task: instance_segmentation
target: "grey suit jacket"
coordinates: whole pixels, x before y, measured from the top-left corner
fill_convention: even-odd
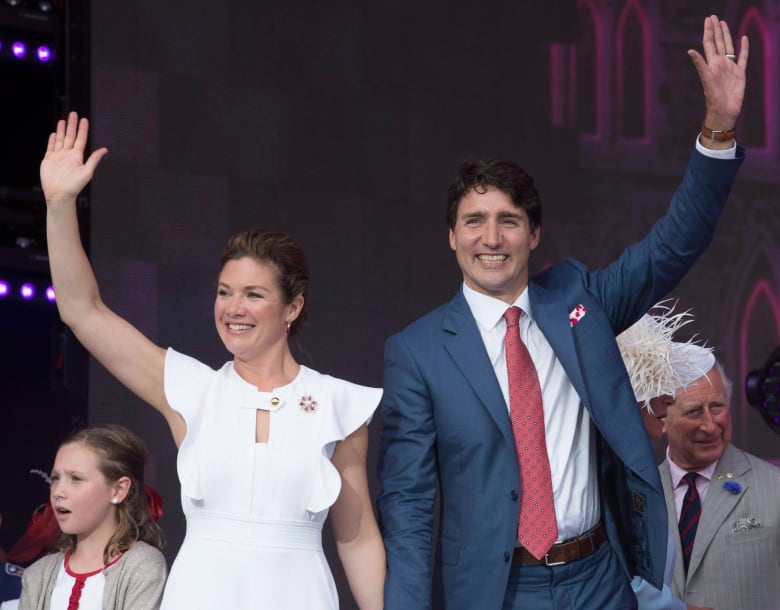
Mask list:
[[[730,444],[719,461],[702,506],[702,512],[696,535],[687,578],[684,574],[682,561],[677,561],[674,569],[672,589],[685,602],[701,606],[709,606],[717,610],[780,610],[780,469]],[[665,461],[659,466],[671,525],[677,523],[669,463]],[[678,559],[682,557],[679,533],[672,527]],[[740,488],[738,493],[729,492],[723,485],[727,481],[736,482]]]

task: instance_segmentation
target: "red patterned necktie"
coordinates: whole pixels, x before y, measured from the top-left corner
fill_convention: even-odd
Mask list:
[[[510,307],[504,314],[507,326],[505,343],[510,403],[510,416],[515,442],[521,482],[521,496],[517,535],[518,543],[540,560],[555,542],[558,536],[550,468],[546,445],[541,388],[536,370],[529,353],[520,336],[519,321],[522,310],[517,307]]]

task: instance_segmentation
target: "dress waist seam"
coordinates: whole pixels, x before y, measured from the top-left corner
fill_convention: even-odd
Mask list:
[[[218,540],[224,542],[252,546],[322,550],[322,542],[321,537],[322,523],[297,520],[277,520],[209,511],[195,511],[187,515],[187,538],[194,538]]]

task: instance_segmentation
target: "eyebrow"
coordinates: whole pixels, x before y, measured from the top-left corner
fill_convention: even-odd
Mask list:
[[[519,208],[517,211],[503,211],[498,214],[499,218],[508,218],[525,219],[528,215],[523,213]]]
[[[527,216],[519,209],[516,211],[502,211],[497,214],[498,219],[503,219],[510,218],[522,220]],[[489,214],[484,211],[473,211],[475,212],[464,213],[461,218],[463,219],[480,218],[486,218]]]
[[[486,215],[487,214],[483,211],[475,211],[471,212],[462,214],[462,218],[466,219],[469,218],[476,218],[485,217]]]
[[[77,470],[71,469],[61,469],[63,470],[52,469],[51,475],[60,475],[58,474],[72,475],[76,474],[79,475],[84,476],[84,471]]]
[[[690,405],[681,405],[680,410],[684,413],[689,412],[695,410],[699,410],[708,409],[714,407],[719,407],[728,406],[728,401],[719,401],[709,401],[705,404],[700,402]]]
[[[261,285],[251,285],[247,286],[242,286],[238,288],[238,290],[249,291],[257,290],[262,291],[270,291],[271,289]],[[218,287],[231,288],[229,289],[237,290],[234,288],[229,284],[220,280],[218,283]]]

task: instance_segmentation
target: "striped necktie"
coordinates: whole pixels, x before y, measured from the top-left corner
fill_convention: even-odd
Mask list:
[[[682,478],[688,486],[682,505],[679,522],[679,530],[680,538],[683,554],[683,561],[686,575],[687,573],[701,511],[701,504],[699,495],[696,486],[697,473],[689,472]]]

